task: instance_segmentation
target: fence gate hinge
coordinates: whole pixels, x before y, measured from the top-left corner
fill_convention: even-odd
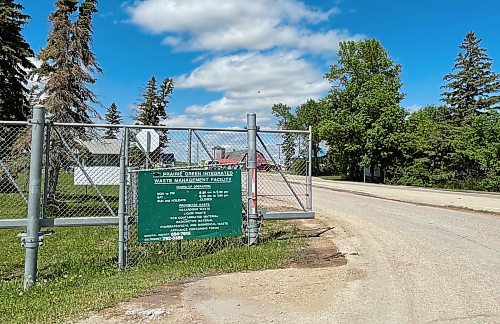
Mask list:
[[[39,246],[43,245],[44,238],[53,234],[53,231],[43,231],[38,233],[38,237],[36,238],[31,238],[27,236],[27,233],[23,232],[17,235],[21,240],[21,246],[24,247],[31,247],[34,245],[38,245]]]

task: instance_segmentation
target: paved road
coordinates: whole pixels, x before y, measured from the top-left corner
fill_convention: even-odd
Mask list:
[[[465,322],[470,323],[483,322],[500,323],[500,216],[481,213],[457,211],[374,198],[348,193],[316,188],[314,192],[315,208],[323,220],[337,228],[338,237],[333,239],[342,252],[357,254],[348,256],[348,270],[364,273],[365,278],[351,282],[343,287],[332,300],[332,309],[343,310],[332,313],[332,319],[341,322]],[[399,189],[402,196],[407,193],[405,189]]]

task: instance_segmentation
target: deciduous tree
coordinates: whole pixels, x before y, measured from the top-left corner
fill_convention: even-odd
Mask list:
[[[277,126],[281,129],[289,129],[291,128],[295,118],[291,111],[291,107],[282,103],[278,103],[273,105],[272,110],[273,115],[278,118]],[[295,147],[295,136],[292,134],[286,133],[282,135],[283,141],[279,148],[283,152],[284,158],[284,166],[288,171],[291,167],[292,157],[296,154]]]
[[[401,129],[405,116],[405,112],[399,105],[404,95],[400,92],[401,84],[400,77],[401,69],[400,65],[391,60],[387,52],[377,40],[368,39],[357,42],[352,41],[342,42],[338,53],[339,59],[337,64],[331,66],[329,71],[325,76],[330,82],[332,86],[326,100],[328,107],[324,120],[320,125],[320,134],[327,142],[329,146],[329,154],[333,156],[340,167],[351,178],[361,178],[362,165],[370,166],[373,174],[374,167],[378,166],[383,170],[387,168],[395,156],[399,154],[397,144],[396,135]]]

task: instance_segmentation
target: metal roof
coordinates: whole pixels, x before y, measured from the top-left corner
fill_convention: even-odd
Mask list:
[[[102,155],[102,154],[115,155],[119,155],[121,147],[122,140],[118,139],[93,139],[95,140],[85,141],[81,143],[88,149],[91,154]]]

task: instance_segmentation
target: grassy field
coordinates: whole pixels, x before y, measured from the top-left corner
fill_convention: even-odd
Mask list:
[[[299,252],[305,245],[305,239],[300,237],[287,240],[278,240],[274,238],[275,234],[283,235],[295,231],[278,226],[266,234],[267,239],[261,245],[249,248],[243,245],[219,250],[214,253],[183,260],[170,260],[166,258],[155,258],[128,271],[119,271],[116,267],[116,228],[96,228],[58,229],[52,238],[48,238],[40,253],[40,282],[36,288],[26,293],[22,291],[22,250],[18,242],[12,239],[4,240],[5,233],[1,233],[0,257],[2,264],[2,270],[16,268],[18,272],[4,276],[0,286],[0,323],[52,323],[74,318],[93,310],[97,310],[111,306],[145,292],[150,288],[176,280],[189,277],[228,272],[266,269],[286,266]],[[8,235],[15,235],[14,231]]]
[[[214,240],[192,240],[184,243],[184,256],[180,258],[174,245],[133,245],[130,254],[140,256],[140,262],[128,271],[117,270],[117,227],[56,228],[53,235],[46,238],[44,244],[39,251],[39,284],[27,293],[22,290],[24,251],[17,236],[21,229],[0,230],[0,323],[51,323],[76,318],[94,310],[98,310],[139,295],[158,285],[189,277],[194,277],[225,272],[256,270],[286,266],[306,244],[305,238],[297,237],[295,227],[280,223],[267,222],[264,228],[264,243],[248,249],[241,238]],[[59,190],[61,205],[52,210],[57,217],[74,215],[99,216],[104,204],[98,200],[93,189],[72,186],[71,174],[61,174]],[[20,218],[26,215],[25,206],[21,197],[15,193],[2,193],[0,197],[0,218]],[[116,208],[116,187],[99,187],[103,194],[110,197],[112,208]],[[296,238],[277,241],[276,237],[288,234]]]

